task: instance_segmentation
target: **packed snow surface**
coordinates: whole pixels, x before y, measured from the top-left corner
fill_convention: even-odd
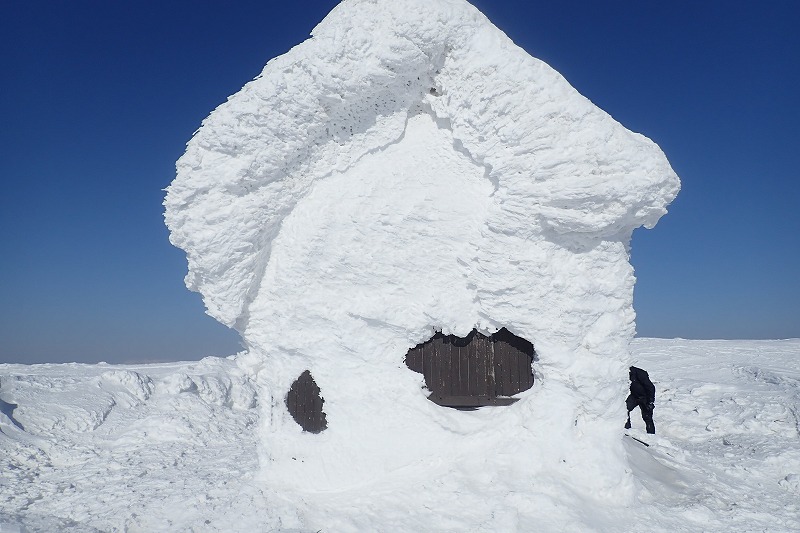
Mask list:
[[[0,528],[30,532],[157,531],[415,532],[580,531],[633,532],[640,531],[781,532],[800,531],[800,341],[700,341],[637,339],[631,347],[634,360],[649,372],[657,388],[655,419],[658,435],[647,436],[637,409],[630,434],[650,444],[649,448],[624,435],[624,414],[617,422],[617,435],[634,481],[635,498],[625,506],[602,505],[594,500],[561,500],[560,480],[553,477],[528,478],[526,465],[540,461],[536,451],[516,446],[514,428],[504,426],[481,430],[503,407],[458,413],[463,422],[451,450],[456,467],[430,461],[413,462],[376,481],[335,491],[299,489],[275,483],[259,474],[260,439],[260,381],[242,370],[240,357],[185,363],[138,365],[0,365]],[[566,449],[560,466],[566,470],[583,459]],[[379,415],[366,403],[363,416]],[[419,429],[417,438],[423,442],[427,436]]]
[[[487,492],[480,499],[462,498],[474,527],[489,527],[491,512],[482,499],[491,494],[525,493],[528,482],[540,485],[537,513],[545,515],[566,505],[575,509],[628,505],[636,491],[618,429],[629,359],[628,344],[634,333],[633,272],[627,257],[632,230],[655,225],[680,185],[662,151],[646,137],[629,131],[574,90],[556,71],[516,46],[473,7],[462,0],[344,0],[313,30],[312,37],[266,65],[261,75],[210,114],[188,144],[164,203],[172,242],[187,252],[187,285],[202,294],[209,314],[242,333],[248,352],[239,363],[258,380],[260,406],[257,450],[260,477],[277,488],[329,495],[331,509],[343,504],[336,495],[371,487],[372,496],[392,495],[412,478],[419,487],[436,479],[425,508],[449,507],[449,499],[464,486]],[[464,336],[474,328],[487,335],[503,327],[535,344],[535,385],[511,407],[468,415],[427,402],[421,376],[404,367],[406,351],[439,331]],[[287,413],[284,399],[294,379],[309,369],[324,398],[328,429],[319,435],[304,434]],[[407,513],[400,506],[382,517],[391,523]],[[518,518],[501,514],[495,520],[513,522]],[[366,529],[374,517],[360,517]]]

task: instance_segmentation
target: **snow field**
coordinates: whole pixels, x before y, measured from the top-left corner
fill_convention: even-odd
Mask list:
[[[281,487],[269,478],[270,464],[259,464],[259,449],[274,445],[263,439],[261,412],[257,405],[270,395],[254,395],[258,378],[243,371],[249,356],[157,365],[0,365],[0,468],[0,523],[29,532],[260,531],[308,532],[405,531],[477,532],[514,531],[640,531],[643,523],[652,531],[787,532],[800,530],[800,436],[797,417],[800,401],[800,341],[701,341],[636,339],[631,348],[635,361],[649,372],[657,387],[655,419],[658,435],[647,436],[637,410],[633,412],[630,434],[651,444],[648,448],[624,436],[624,408],[617,427],[623,457],[633,481],[631,502],[620,505],[566,490],[556,474],[530,476],[538,457],[518,436],[524,430],[492,421],[509,408],[486,408],[470,413],[440,408],[418,395],[426,416],[449,420],[453,435],[450,441],[458,469],[437,461],[408,463],[375,480],[338,490],[309,490],[307,484]],[[539,432],[549,432],[523,409],[515,410],[516,423]],[[563,467],[568,468],[575,452],[566,442]],[[425,426],[418,426],[417,440],[426,440]],[[366,455],[370,445],[354,443]],[[277,392],[269,402],[283,402]],[[240,394],[245,403],[230,400]]]
[[[0,417],[3,479],[0,503],[0,522],[22,522],[29,531],[185,531],[186,524],[223,530],[227,528],[211,509],[237,507],[239,501],[247,501],[247,481],[259,467],[253,433],[257,420],[255,391],[249,379],[228,359],[206,359],[201,363],[148,365],[144,368],[106,365],[4,365],[0,379],[0,396],[9,406]]]
[[[657,426],[655,465],[651,475],[637,475],[643,489],[639,499],[650,504],[662,523],[673,523],[678,530],[690,531],[724,526],[743,531],[796,531],[800,529],[800,494],[796,481],[800,462],[800,341],[699,341],[640,339],[633,343],[633,352],[656,380],[657,392],[655,419]],[[632,415],[634,429],[643,433],[643,423],[636,410]],[[631,461],[633,469],[643,468],[640,449]],[[636,448],[629,442],[626,447],[631,451]]]

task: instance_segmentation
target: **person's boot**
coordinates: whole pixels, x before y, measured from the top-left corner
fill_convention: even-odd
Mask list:
[[[629,416],[625,424],[624,428],[627,429],[631,429],[631,423],[630,418]]]

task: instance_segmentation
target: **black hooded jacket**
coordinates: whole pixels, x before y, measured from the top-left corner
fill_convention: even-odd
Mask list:
[[[630,388],[631,396],[639,400],[643,399],[648,403],[655,403],[655,387],[651,381],[648,374],[645,370],[632,366],[630,367],[629,376],[631,381]]]

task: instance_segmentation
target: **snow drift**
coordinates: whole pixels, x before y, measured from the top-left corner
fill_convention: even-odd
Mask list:
[[[519,483],[547,486],[536,503],[543,514],[555,507],[589,510],[630,501],[634,491],[620,437],[630,341],[634,333],[633,276],[627,249],[633,228],[654,226],[679,189],[679,180],[654,142],[629,131],[574,90],[556,71],[516,46],[473,7],[461,0],[345,0],[314,29],[311,38],[267,64],[262,74],[214,111],[190,141],[164,203],[172,242],[188,253],[187,287],[201,293],[210,315],[241,332],[250,354],[239,359],[256,377],[262,402],[261,469],[264,484],[308,493],[372,486],[378,491],[428,491],[432,501],[448,501],[466,485],[479,485],[500,493],[523,491]],[[439,407],[425,400],[422,378],[402,364],[407,350],[439,331],[463,336],[474,328],[487,334],[504,327],[535,344],[537,383],[513,406],[466,413]],[[304,434],[288,415],[283,399],[293,380],[308,368],[322,391],[329,429],[318,435]]]

